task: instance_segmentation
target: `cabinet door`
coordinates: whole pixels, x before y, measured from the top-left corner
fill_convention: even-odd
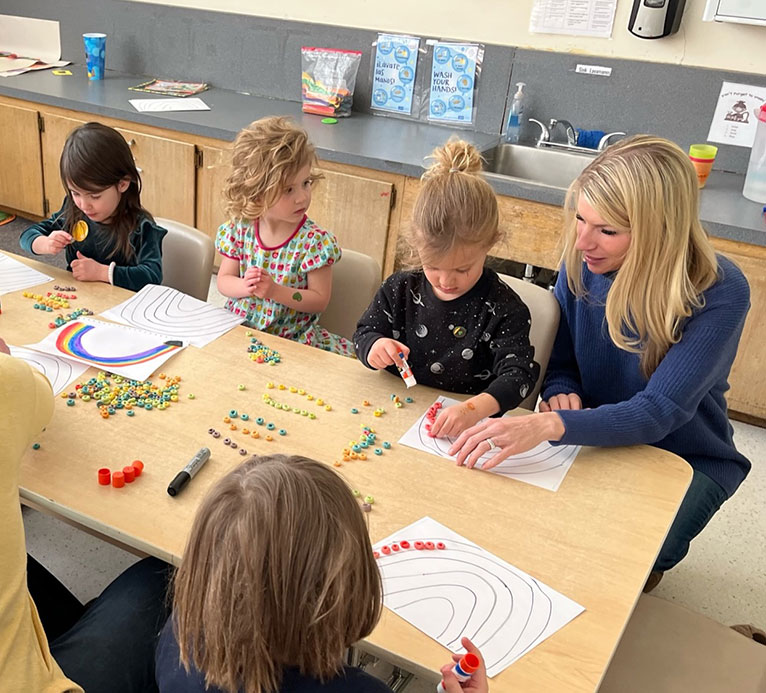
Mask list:
[[[751,295],[751,307],[745,323],[738,350],[729,378],[731,388],[727,397],[732,418],[738,418],[762,425],[766,422],[766,323],[763,318],[766,313],[766,248],[715,238],[713,242],[717,250],[725,254],[741,268],[750,285]]]
[[[337,238],[340,246],[366,254],[376,259],[382,268],[384,266],[393,190],[393,183],[324,169],[320,166],[319,170],[324,177],[314,187],[309,215],[319,226],[333,233]]]
[[[59,163],[64,144],[70,132],[87,121],[46,114],[43,115],[44,125],[41,137],[46,215],[56,212],[60,207],[66,195],[66,191],[61,183]]]
[[[35,110],[0,104],[0,205],[37,216],[43,216],[43,190],[38,112]]]
[[[226,220],[223,208],[221,192],[227,175],[230,169],[229,158],[229,153],[227,149],[208,146],[200,146],[201,164],[197,171],[197,228],[205,233],[214,240],[219,226]],[[216,253],[215,263],[217,267],[220,263],[220,255]]]
[[[116,128],[129,144],[142,179],[141,203],[154,216],[168,218],[191,226],[195,226],[195,148],[193,144],[167,138],[148,135],[133,131]]]

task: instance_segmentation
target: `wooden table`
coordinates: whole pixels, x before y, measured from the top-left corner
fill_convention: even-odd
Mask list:
[[[691,469],[681,458],[653,447],[583,449],[556,493],[509,479],[454,466],[448,461],[398,445],[397,441],[439,393],[420,386],[407,392],[401,379],[386,373],[373,373],[355,361],[267,335],[257,335],[283,355],[278,366],[259,365],[248,360],[246,328],[237,328],[203,349],[188,347],[160,369],[182,377],[179,401],[167,409],[101,419],[94,404],[79,401],[73,408],[57,397],[53,420],[39,438],[42,447],[25,455],[21,478],[23,500],[128,546],[178,564],[197,505],[213,482],[245,459],[221,442],[227,433],[251,453],[300,453],[332,464],[348,441],[358,438],[361,424],[370,425],[394,446],[382,456],[348,462],[338,469],[352,487],[375,497],[374,511],[368,516],[373,543],[427,514],[586,607],[586,611],[491,681],[492,693],[535,691],[596,691],[691,478]],[[447,658],[447,650],[386,609],[380,623],[362,647],[429,678]],[[3,295],[0,335],[13,345],[33,344],[47,334],[51,314],[33,310],[31,301],[17,293]],[[106,285],[75,282],[70,274],[33,262],[27,262],[61,282],[78,286],[72,309],[83,306],[99,312],[127,298],[128,292]],[[271,421],[289,433],[270,442],[229,431],[222,418],[232,409]],[[172,499],[166,492],[167,484],[201,446],[210,446],[213,456],[182,494]],[[96,468],[120,469],[136,458],[144,460],[146,470],[136,483],[121,489],[97,486]],[[263,394],[317,413],[316,420],[268,407],[262,400]],[[330,413],[296,393],[266,388],[269,381],[302,388],[332,405]],[[392,393],[414,396],[415,403],[396,409],[389,400]],[[211,426],[223,432],[217,441],[207,433]],[[380,419],[373,416],[373,408],[381,406],[387,411]]]

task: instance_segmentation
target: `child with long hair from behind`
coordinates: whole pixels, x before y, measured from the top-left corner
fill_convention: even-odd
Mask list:
[[[340,259],[341,251],[334,236],[316,225],[306,214],[311,201],[313,183],[320,177],[312,170],[316,162],[315,152],[306,132],[284,117],[268,117],[252,123],[238,134],[233,144],[232,167],[223,191],[226,210],[230,220],[219,228],[215,243],[222,258],[217,277],[218,290],[229,298],[225,307],[245,319],[246,324],[260,330],[343,355],[353,356],[353,347],[351,342],[322,328],[319,323],[320,313],[328,306],[332,288],[332,265]]]
[[[411,227],[404,236],[403,263],[408,269],[388,277],[359,321],[354,337],[357,358],[369,368],[396,371],[406,358],[418,383],[448,391],[474,395],[464,402],[441,410],[430,431],[434,437],[456,436],[485,417],[504,412],[517,406],[533,389],[540,371],[529,342],[530,314],[526,305],[485,263],[489,250],[502,239],[495,193],[481,175],[482,166],[479,152],[470,144],[455,138],[433,151],[434,164],[425,172],[413,211]]]
[[[167,231],[155,224],[153,218],[140,204],[141,179],[128,144],[116,130],[97,122],[89,122],[76,128],[67,137],[60,160],[60,173],[62,184],[67,192],[62,208],[48,219],[25,229],[20,238],[20,245],[26,251],[40,255],[53,255],[65,250],[68,269],[77,281],[100,281],[137,291],[147,284],[160,284],[162,280],[162,241]]]
[[[391,693],[385,683],[356,668],[342,665],[346,649],[372,632],[381,613],[381,582],[361,510],[346,483],[329,466],[301,456],[274,455],[251,458],[219,481],[202,502],[196,516],[181,565],[175,579],[173,613],[162,632],[156,658],[156,678],[162,693]],[[462,691],[487,692],[486,672],[483,666],[463,687],[444,665],[445,689],[451,693]],[[464,645],[479,656],[478,650],[465,638]]]

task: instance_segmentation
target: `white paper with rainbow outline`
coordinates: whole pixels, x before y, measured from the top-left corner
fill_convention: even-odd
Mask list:
[[[489,676],[493,677],[552,635],[585,610],[582,606],[429,517],[425,517],[373,545],[375,550],[402,540],[444,543],[445,549],[401,549],[379,557],[377,561],[383,581],[383,600],[385,606],[453,652],[462,652],[461,637],[466,635],[482,652]]]
[[[52,277],[42,273],[35,269],[0,252],[0,295],[25,289],[45,283],[52,280]]]
[[[74,361],[32,350],[28,348],[8,345],[12,356],[25,361],[31,366],[42,373],[50,382],[54,395],[57,396],[66,389],[67,385],[77,379],[87,370],[88,366]]]
[[[187,343],[172,336],[162,335],[145,330],[83,317],[70,322],[56,329],[38,343],[26,346],[33,350],[75,361],[136,380],[145,380],[166,361],[185,347]],[[180,346],[166,343],[176,341]]]

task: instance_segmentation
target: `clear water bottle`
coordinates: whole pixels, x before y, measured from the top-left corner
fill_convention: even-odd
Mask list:
[[[756,132],[742,194],[747,198],[759,203],[766,203],[766,104],[763,104],[757,114],[758,120]]]

